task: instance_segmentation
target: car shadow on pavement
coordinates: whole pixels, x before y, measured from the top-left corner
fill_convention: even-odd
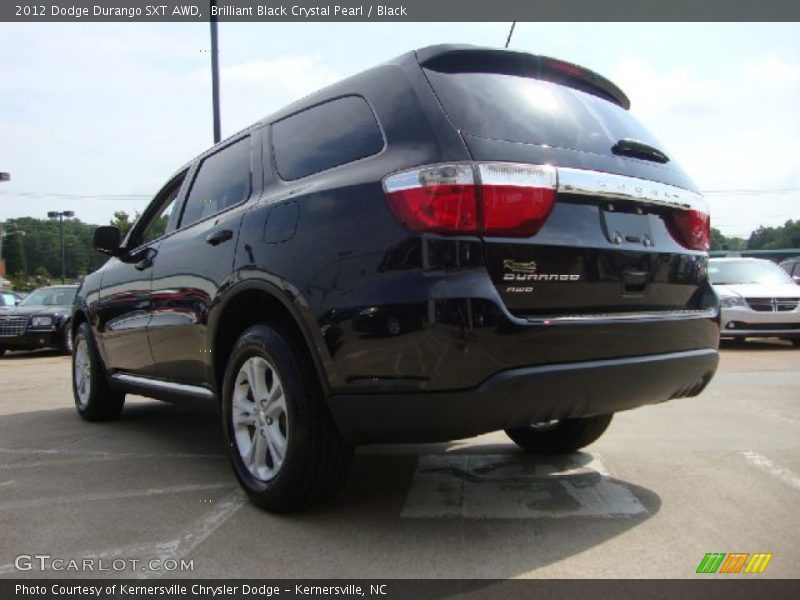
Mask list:
[[[263,577],[269,564],[269,576],[336,578],[506,578],[524,575],[598,546],[642,524],[659,511],[661,502],[656,492],[615,477],[596,455],[582,452],[560,457],[537,457],[524,454],[511,444],[463,442],[406,446],[366,446],[358,449],[348,481],[336,499],[329,503],[294,515],[272,515],[244,502],[205,542],[190,551],[198,567],[193,577]],[[3,450],[22,450],[12,455],[0,453],[3,462],[42,459],[34,450],[46,450],[49,463],[28,478],[17,468],[15,479],[20,497],[49,488],[41,480],[61,470],[59,461],[90,461],[97,452],[110,455],[91,463],[90,469],[70,471],[72,477],[85,477],[85,481],[71,483],[88,492],[103,484],[104,490],[125,495],[128,490],[159,489],[202,478],[236,489],[236,482],[224,456],[224,445],[217,415],[155,402],[135,402],[126,406],[120,419],[106,423],[83,423],[71,408],[11,414],[0,417],[0,434]],[[107,503],[97,512],[89,501],[84,505],[69,504],[69,519],[85,519],[95,537],[70,540],[70,546],[84,552],[119,546],[120,539],[97,540],[98,532],[104,531],[104,521],[132,519],[124,507]],[[136,519],[173,521],[183,518],[166,499],[147,500],[160,508]],[[62,519],[63,504],[56,503],[47,510],[47,519]],[[119,469],[135,471],[137,479],[120,478]],[[54,480],[53,497],[66,493]],[[16,549],[3,547],[4,555]]]

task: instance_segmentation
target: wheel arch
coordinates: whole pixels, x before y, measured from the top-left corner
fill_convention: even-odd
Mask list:
[[[221,389],[228,357],[237,339],[246,328],[257,323],[278,323],[286,327],[296,336],[317,374],[322,390],[326,397],[330,394],[330,379],[332,362],[325,349],[321,334],[315,336],[312,332],[308,319],[314,320],[311,316],[304,318],[300,307],[275,285],[262,280],[252,280],[236,284],[225,293],[224,298],[209,314],[208,329],[208,341],[211,352],[209,379],[219,398],[221,398]]]
[[[67,318],[70,322],[71,335],[75,335],[78,329],[82,323],[90,323],[89,319],[83,309],[78,308]]]

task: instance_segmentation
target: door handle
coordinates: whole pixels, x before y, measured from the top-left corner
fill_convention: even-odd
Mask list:
[[[219,244],[231,239],[233,236],[232,230],[226,229],[222,229],[210,233],[205,239],[205,241],[213,246],[217,246]]]

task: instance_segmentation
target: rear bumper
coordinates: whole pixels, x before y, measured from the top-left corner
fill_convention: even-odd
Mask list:
[[[331,410],[342,433],[354,443],[423,442],[452,440],[539,421],[571,417],[584,417],[615,412],[699,394],[717,370],[718,350],[709,348],[664,354],[510,369],[494,375],[475,388],[450,392],[420,392],[384,394],[337,394],[330,398]]]

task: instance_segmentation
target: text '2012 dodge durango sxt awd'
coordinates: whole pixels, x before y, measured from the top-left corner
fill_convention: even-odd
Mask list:
[[[177,170],[123,240],[115,227],[99,227],[94,246],[113,257],[83,282],[74,307],[73,391],[78,412],[89,421],[117,417],[128,392],[157,398],[219,402],[233,469],[253,502],[272,511],[292,511],[332,495],[345,478],[355,445],[367,443],[445,441],[502,429],[528,452],[566,453],[590,444],[602,434],[616,411],[698,394],[713,376],[718,363],[719,303],[707,280],[709,210],[693,183],[630,113],[628,97],[610,81],[580,66],[526,53],[464,46],[434,46],[415,51],[317,92],[230,137]]]

